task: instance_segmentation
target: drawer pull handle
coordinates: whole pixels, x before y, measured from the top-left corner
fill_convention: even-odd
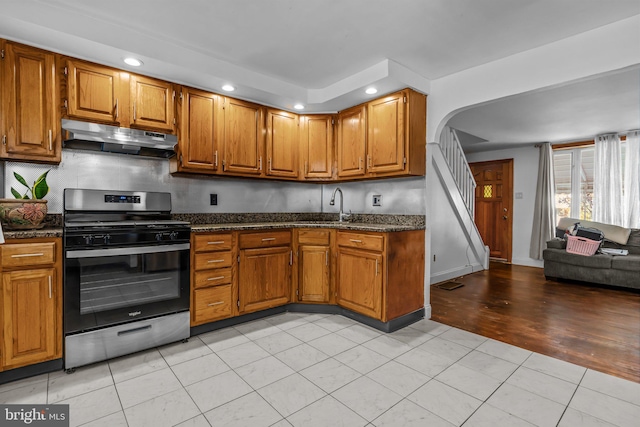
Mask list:
[[[207,281],[213,281],[217,280],[224,279],[224,276],[218,276],[216,277],[212,277],[207,279]]]
[[[215,245],[222,244],[225,242],[223,241],[210,241],[206,243],[209,245]]]
[[[262,238],[262,240],[263,242],[268,241],[273,241],[277,239],[274,237],[270,237],[272,238]]]
[[[351,242],[358,243],[362,243],[362,240],[358,239],[350,239]]]
[[[208,260],[207,263],[220,263],[225,261],[222,259],[217,259],[215,260]]]
[[[44,253],[30,253],[28,254],[17,254],[10,256],[13,258],[33,257],[45,256],[44,255]]]
[[[215,306],[219,305],[224,304],[224,301],[220,301],[218,302],[210,303],[206,306],[212,307],[210,306]]]
[[[117,332],[118,337],[119,336],[126,335],[134,333],[141,332],[152,329],[152,325],[146,325],[140,327],[122,331]]]

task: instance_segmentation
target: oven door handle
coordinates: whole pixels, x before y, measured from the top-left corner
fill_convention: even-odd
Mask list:
[[[104,249],[74,250],[70,250],[66,251],[66,258],[92,258],[104,256],[135,255],[178,251],[190,249],[190,243],[184,243],[182,244],[134,247],[127,247]]]

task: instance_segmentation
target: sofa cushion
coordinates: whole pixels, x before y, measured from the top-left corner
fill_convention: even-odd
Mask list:
[[[625,256],[613,256],[612,263],[612,268],[620,270],[637,271],[638,273],[638,282],[640,282],[640,255],[629,255]]]
[[[543,259],[582,267],[597,268],[611,268],[612,256],[604,254],[599,254],[588,256],[568,253],[563,249],[546,249],[543,253]]]
[[[576,223],[580,223],[581,226],[591,228],[595,228],[603,232],[605,236],[605,239],[621,244],[627,244],[631,231],[631,229],[613,225],[590,221],[571,218],[561,218],[558,223],[558,228],[567,229]]]
[[[629,254],[640,255],[640,229],[631,229],[631,231],[626,245],[623,245],[605,240],[603,244],[603,247],[620,249],[624,249],[628,250]]]
[[[547,241],[547,248],[554,249],[566,249],[566,240],[562,239],[554,238],[554,239]]]

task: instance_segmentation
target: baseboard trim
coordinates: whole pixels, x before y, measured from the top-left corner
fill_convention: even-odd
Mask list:
[[[307,304],[293,303],[282,306],[257,312],[212,322],[191,328],[191,336],[224,328],[286,312],[329,314],[337,314],[349,318],[378,330],[388,333],[396,331],[425,318],[425,307],[386,322],[383,322],[335,305],[315,304]],[[431,308],[429,305],[429,317]]]
[[[440,283],[451,279],[469,274],[479,271],[484,270],[483,266],[479,264],[474,264],[465,266],[458,267],[440,272],[430,275],[430,284]]]
[[[0,372],[0,384],[4,384],[10,382],[46,373],[57,371],[63,369],[63,359],[56,359],[54,360],[40,363],[19,368],[11,369],[6,371]]]

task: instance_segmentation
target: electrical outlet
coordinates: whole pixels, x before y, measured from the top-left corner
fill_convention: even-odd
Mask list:
[[[382,200],[382,196],[380,195],[373,195],[373,206],[381,206]]]
[[[217,205],[218,203],[218,201],[217,194],[210,194],[210,205]]]

